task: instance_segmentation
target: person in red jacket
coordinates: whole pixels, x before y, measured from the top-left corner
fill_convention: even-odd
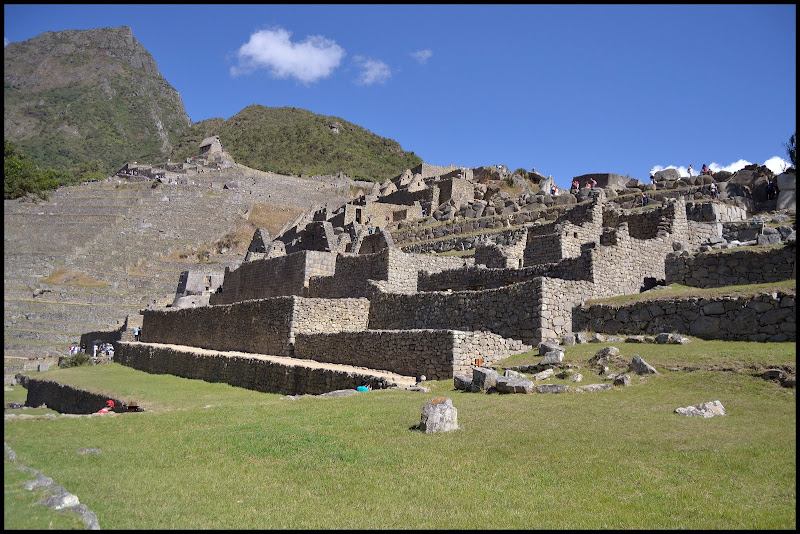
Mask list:
[[[115,404],[113,400],[107,400],[107,401],[104,407],[100,409],[97,413],[104,414],[106,414],[110,412],[108,411],[113,411]]]

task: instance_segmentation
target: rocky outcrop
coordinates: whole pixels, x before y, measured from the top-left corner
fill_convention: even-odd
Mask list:
[[[96,157],[117,168],[130,159],[140,159],[160,152],[166,159],[180,135],[191,123],[179,94],[162,76],[153,57],[134,37],[130,27],[46,32],[27,41],[11,43],[4,49],[4,136],[25,151],[35,155],[37,162],[48,166],[69,165]],[[60,151],[49,151],[46,157],[37,149],[47,145],[59,147]],[[44,115],[36,110],[48,109]]]

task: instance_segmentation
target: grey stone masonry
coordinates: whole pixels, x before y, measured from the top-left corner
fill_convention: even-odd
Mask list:
[[[320,394],[342,389],[353,389],[366,380],[374,390],[391,387],[410,387],[414,382],[414,378],[396,374],[342,365],[327,364],[293,358],[242,353],[234,351],[219,352],[199,349],[185,346],[143,343],[119,343],[114,359],[123,365],[154,374],[169,374],[186,378],[225,383],[238,387],[264,392],[290,395],[303,394]]]
[[[427,328],[472,331],[489,331],[503,337],[520,340],[524,343],[534,345],[540,341],[537,330],[542,326],[540,301],[542,278],[537,278],[530,281],[501,288],[482,291],[436,292],[409,294],[380,294],[371,299],[369,329],[384,330],[423,329]]]
[[[79,414],[92,414],[104,407],[105,403],[110,397],[101,393],[87,391],[65,384],[43,379],[31,377],[25,377],[23,385],[27,390],[26,406],[33,407],[44,405],[60,413]],[[122,399],[111,397],[115,404],[114,412],[126,412],[128,404]]]
[[[678,252],[667,255],[665,262],[666,284],[674,283],[696,287],[717,287],[746,284],[768,283],[796,278],[796,243],[791,243],[783,246],[766,249],[755,249],[744,247],[731,250],[725,249],[700,253]]]
[[[609,334],[643,334],[654,335],[665,332],[675,332],[705,339],[718,339],[744,341],[796,341],[796,296],[787,292],[763,293],[750,297],[686,298],[682,299],[645,301],[624,306],[596,305],[575,308],[573,315],[573,331],[589,330]]]
[[[424,375],[430,380],[448,379],[459,373],[469,371],[479,357],[486,365],[515,354],[528,351],[532,348],[517,340],[506,339],[489,332],[467,332],[448,330],[367,330],[367,331],[324,334],[296,334],[294,357],[324,362],[339,363],[385,370],[408,376]]]
[[[230,304],[240,301],[290,295],[301,295],[309,283],[311,277],[317,276],[334,275],[337,253],[307,250],[297,252],[284,256],[272,258],[266,258],[245,262],[235,270],[226,269],[221,291],[210,296],[209,301],[210,305]]]
[[[366,330],[370,305],[368,299],[317,299],[290,296],[241,302],[231,305],[210,306],[180,309],[143,310],[142,342],[182,345],[218,350],[232,350],[262,354],[289,356],[293,353],[295,334],[300,333],[324,333],[361,330]]]

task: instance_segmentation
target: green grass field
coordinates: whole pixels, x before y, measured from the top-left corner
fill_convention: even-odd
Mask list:
[[[99,417],[6,420],[3,437],[22,463],[56,480],[96,514],[101,529],[769,529],[796,529],[796,391],[754,376],[761,369],[776,366],[795,369],[795,343],[742,343],[693,340],[689,345],[616,344],[626,361],[638,353],[661,374],[634,378],[630,387],[589,393],[493,395],[455,391],[451,380],[428,383],[429,393],[385,389],[341,398],[305,396],[298,399],[163,375],[150,375],[115,364],[54,370],[36,375],[139,402],[148,412]],[[56,522],[47,527],[47,508],[23,500],[6,458],[5,528],[73,528]],[[458,411],[459,430],[427,435],[415,430],[424,404],[439,396],[450,397]],[[583,384],[603,381],[585,367],[589,356],[610,343],[568,346],[564,360],[582,366]],[[675,415],[674,408],[715,400],[721,401],[729,415],[708,419]],[[540,358],[531,352],[502,361],[504,367],[538,362]],[[77,449],[101,448],[102,455],[78,455]],[[24,396],[18,385],[5,401]]]

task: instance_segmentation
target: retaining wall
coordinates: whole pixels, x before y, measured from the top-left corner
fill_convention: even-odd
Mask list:
[[[301,295],[312,276],[334,275],[337,253],[307,250],[293,253],[285,256],[260,259],[244,263],[234,270],[225,269],[223,285],[220,292],[212,294],[208,300],[211,305],[230,304],[241,301],[291,295]]]
[[[508,356],[532,349],[518,340],[505,339],[489,332],[466,332],[447,330],[370,330],[366,331],[316,335],[298,334],[295,339],[295,357],[318,361],[345,364],[385,370],[408,376],[425,375],[428,379],[439,380],[452,378],[456,374],[469,371],[477,358],[483,359],[484,364],[492,363]]]
[[[611,334],[637,335],[641,334],[654,335],[664,332],[673,332],[708,339],[718,339],[738,341],[796,341],[796,298],[794,294],[776,292],[747,297],[692,298],[669,300],[658,300],[634,303],[626,306],[594,305],[586,307],[578,306],[573,312],[573,331],[586,330]]]
[[[403,330],[436,329],[471,331],[489,331],[503,337],[520,340],[525,344],[534,345],[540,341],[536,330],[542,326],[540,317],[541,277],[530,281],[501,288],[482,291],[432,292],[412,294],[378,294],[371,299],[369,325],[370,330]]]
[[[31,407],[38,407],[44,404],[49,408],[65,414],[89,414],[94,413],[104,407],[106,402],[109,398],[115,402],[115,412],[128,412],[127,405],[124,401],[102,394],[82,390],[69,385],[62,384],[44,379],[28,377],[21,375],[21,383],[27,390],[27,398],[25,405]]]
[[[183,309],[143,310],[143,326],[141,338],[142,342],[193,346],[215,350],[230,350],[253,353],[289,356],[293,354],[294,336],[298,333],[324,333],[367,329],[370,304],[367,299],[318,299],[289,296],[241,302],[232,305],[210,306]]]
[[[237,352],[221,352],[195,349],[191,347],[172,345],[121,342],[116,348],[115,361],[123,365],[152,374],[169,374],[185,378],[224,383],[261,392],[291,395],[302,394],[320,394],[342,389],[354,389],[364,380],[376,390],[396,386],[401,387],[411,385],[413,380],[403,376],[377,372],[369,369],[359,369],[291,358],[248,354]]]
[[[692,254],[688,252],[674,252],[667,255],[665,263],[666,284],[675,283],[695,287],[713,287],[774,282],[796,278],[796,243],[767,249],[743,247],[735,249],[728,249]]]

